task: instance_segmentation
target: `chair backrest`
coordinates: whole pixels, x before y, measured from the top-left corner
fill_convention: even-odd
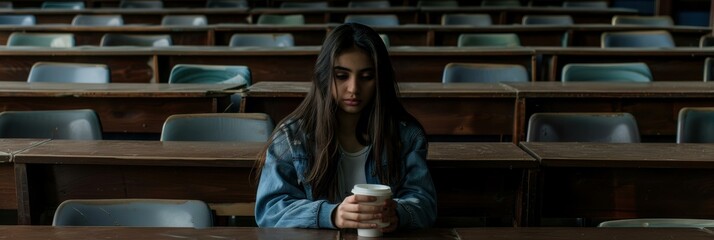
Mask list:
[[[714,47],[714,36],[709,35],[705,35],[700,38],[699,46],[702,47]]]
[[[247,0],[208,0],[206,4],[207,9],[208,8],[247,8],[248,6]]]
[[[272,120],[267,114],[261,113],[211,113],[207,114],[185,114],[173,115],[166,119],[161,134],[161,141],[225,141],[248,142],[263,142],[267,141],[274,128]]]
[[[247,86],[251,84],[251,74],[250,70],[247,66],[231,65],[209,65],[187,64],[177,64],[171,70],[168,82],[171,83],[214,83],[237,84],[244,84]]]
[[[397,16],[392,14],[373,14],[371,15],[346,15],[344,23],[358,23],[370,26],[399,26],[399,20]]]
[[[205,228],[212,226],[212,218],[211,211],[207,204],[202,201],[196,200],[139,199],[96,199],[92,200],[66,200],[59,205],[54,215],[53,226],[118,226],[141,227],[182,227]]]
[[[73,47],[75,43],[74,40],[74,35],[71,33],[26,33],[14,32],[10,34],[7,42],[7,46],[22,46],[45,47],[62,48]]]
[[[205,15],[167,15],[162,18],[161,25],[185,26],[205,26],[209,23]]]
[[[525,25],[571,25],[575,23],[570,15],[525,15],[522,19],[522,24]]]
[[[71,24],[77,26],[123,26],[123,17],[120,15],[83,15],[79,14],[81,15],[76,15],[73,19]]]
[[[51,1],[47,1],[42,3],[41,8],[44,9],[59,9],[76,10],[80,10],[85,8],[85,6],[84,2],[71,2]]]
[[[581,81],[614,82],[651,82],[653,78],[650,69],[646,63],[639,62],[635,63],[575,63],[567,64],[563,67],[561,79],[562,82]]]
[[[69,83],[110,83],[110,71],[107,65],[101,64],[69,63],[45,62],[36,62],[31,69],[27,81],[30,82],[46,82]]]
[[[450,0],[419,0],[416,6],[419,7],[458,7],[458,1]]]
[[[635,143],[640,142],[639,132],[635,118],[630,113],[534,113],[529,120],[527,134],[527,142],[594,142],[617,143]]]
[[[529,74],[524,66],[512,64],[493,64],[471,63],[450,63],[445,66],[442,79],[442,83],[476,82],[484,83],[503,82],[529,82]]]
[[[0,25],[19,25],[26,26],[35,25],[36,23],[36,19],[34,15],[0,15]]]
[[[670,16],[635,16],[617,15],[612,17],[612,25],[631,25],[654,26],[659,26],[666,27],[673,26],[674,22]]]
[[[521,47],[520,40],[517,34],[513,33],[479,33],[477,34],[460,34],[457,41],[457,46],[462,47]]]
[[[517,7],[522,5],[520,1],[518,0],[484,0],[481,2],[481,6],[485,6],[502,7]]]
[[[610,47],[640,47],[663,48],[672,48],[676,46],[670,33],[666,31],[661,31],[646,31],[624,32],[606,32],[601,35],[601,46],[605,48]]]
[[[378,0],[374,1],[351,1],[348,3],[348,7],[351,8],[387,8],[391,7],[391,5],[389,1],[385,0]]]
[[[492,20],[489,14],[443,14],[441,20],[441,25],[461,25],[484,26],[488,26],[492,25]]]
[[[569,7],[590,8],[598,8],[596,9],[608,8],[608,2],[606,1],[567,1],[567,0],[563,2],[563,7]]]
[[[78,110],[58,110],[36,111],[10,111],[0,112],[0,138],[37,138],[58,139],[81,140],[102,140],[102,128],[97,114],[92,109],[80,109]]]
[[[677,143],[714,143],[714,108],[710,107],[686,107],[679,110],[677,136]]]
[[[385,34],[379,34],[379,36],[382,40],[385,45],[385,47],[389,48],[391,44],[390,41],[389,36]]]
[[[697,228],[714,227],[714,220],[706,219],[684,219],[662,218],[657,218],[653,219],[630,219],[614,220],[602,222],[597,227],[625,227],[629,228],[648,227],[661,228],[659,227],[672,228]]]
[[[291,47],[295,45],[293,35],[289,33],[236,33],[231,36],[229,42],[229,46],[232,47],[256,46],[259,47]]]
[[[163,8],[163,2],[161,1],[147,0],[135,0],[137,1],[129,0],[121,0],[119,6],[121,8],[131,8],[152,9],[159,9]]]
[[[151,35],[122,34],[114,33],[107,33],[103,35],[100,41],[100,46],[132,46],[155,47],[167,47],[172,46],[171,36],[167,34]]]
[[[12,9],[13,7],[13,3],[8,1],[2,1],[4,2],[0,2],[0,9]]]
[[[328,8],[328,4],[329,3],[320,1],[321,2],[282,2],[280,6],[280,8],[299,8],[318,9],[324,9]]]
[[[714,81],[714,58],[710,57],[707,57],[705,60],[704,73],[704,80],[705,82]]]
[[[258,18],[257,23],[259,25],[301,25],[305,24],[304,16],[300,14],[286,15],[261,14]]]

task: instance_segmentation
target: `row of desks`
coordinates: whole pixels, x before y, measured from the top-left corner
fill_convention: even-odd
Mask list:
[[[124,24],[160,24],[163,16],[168,15],[206,15],[209,24],[228,23],[254,23],[261,14],[303,14],[306,23],[344,23],[345,16],[351,14],[394,14],[398,16],[401,24],[414,24],[418,23],[439,24],[442,15],[448,13],[466,13],[489,14],[495,24],[509,24],[520,23],[523,15],[571,15],[576,23],[609,23],[614,15],[636,15],[638,11],[631,9],[614,8],[602,9],[535,7],[467,7],[450,8],[428,7],[355,8],[337,7],[324,9],[285,8],[255,8],[251,9],[239,8],[194,8],[134,9],[106,8],[74,10],[68,11],[64,9],[0,9],[0,14],[30,14],[35,16],[37,24],[44,24],[71,23],[73,17],[78,14],[88,14],[92,15],[105,14],[121,14],[124,18]]]
[[[167,83],[172,67],[179,64],[245,65],[251,69],[253,83],[283,81],[305,82],[311,79],[320,47],[265,48],[193,47],[174,46],[169,48],[117,47],[79,47],[63,49],[33,48],[0,48],[0,80],[25,82],[33,64],[40,61],[89,63],[106,64],[110,68],[112,83]],[[655,81],[703,81],[706,57],[714,57],[714,48],[688,48],[654,49],[620,48],[615,49],[542,47],[536,48],[486,48],[432,47],[392,47],[390,51],[391,60],[396,73],[398,82],[441,82],[444,68],[447,64],[455,62],[475,63],[517,64],[528,68],[532,81],[559,81],[563,66],[570,63],[645,62],[650,68]]]
[[[366,239],[359,236],[353,231],[342,231],[322,229],[291,229],[269,228],[209,228],[201,229],[179,228],[137,228],[115,227],[60,227],[38,226],[1,226],[0,230],[7,236],[14,239],[41,240],[64,240],[103,239],[139,239],[143,238],[160,240],[187,239],[212,239],[216,238],[227,239],[265,240],[269,239],[298,240],[306,239],[323,240],[341,240]],[[678,228],[671,229],[653,228],[500,228],[436,228],[420,230],[404,230],[394,233],[388,234],[378,239],[412,239],[435,240],[518,240],[522,239],[541,240],[563,239],[582,240],[609,240],[622,239],[645,240],[695,240],[710,239],[714,236],[711,229],[697,229]]]
[[[483,84],[475,83],[442,84],[438,83],[399,83],[401,100],[407,110],[421,122],[429,136],[445,136],[457,139],[463,137],[469,140],[490,141],[515,141],[524,140],[527,127],[527,122],[532,114],[542,112],[629,112],[635,116],[644,141],[665,141],[674,142],[679,110],[683,107],[714,107],[714,84],[707,82],[655,82],[649,83],[533,82],[527,83]],[[295,109],[307,92],[311,83],[297,82],[261,82],[251,86],[243,93],[242,112],[263,112],[269,114],[274,121],[278,122]]]
[[[477,226],[538,226],[551,219],[587,219],[593,223],[611,219],[657,217],[680,218],[714,218],[714,186],[713,162],[714,144],[684,144],[522,143],[518,146],[510,143],[457,143],[433,142],[429,145],[427,162],[437,190],[438,208],[437,227]],[[68,199],[135,198],[200,199],[210,204],[219,214],[236,215],[251,215],[257,183],[254,175],[257,156],[265,147],[260,143],[121,141],[83,141],[27,139],[1,139],[0,144],[0,179],[0,209],[17,210],[19,224],[48,224],[58,204]]]
[[[650,26],[613,26],[609,24],[582,24],[558,26],[554,25],[503,25],[481,26],[443,26],[438,25],[405,25],[390,27],[375,27],[376,32],[389,36],[391,46],[456,46],[459,35],[465,33],[517,33],[522,45],[531,47],[548,46],[566,46],[589,47],[599,47],[601,43],[601,35],[605,32],[639,31],[664,30],[670,32],[673,36],[676,46],[683,47],[697,47],[701,36],[711,34],[711,28],[705,27],[681,26],[666,27]],[[10,34],[14,32],[63,33],[74,33],[76,45],[91,45],[98,46],[103,35],[107,33],[146,34],[171,34],[173,45],[214,46],[227,46],[232,35],[238,33],[291,33],[294,37],[296,46],[319,46],[328,32],[339,24],[313,24],[286,26],[256,25],[242,24],[218,24],[206,26],[153,26],[129,25],[114,27],[97,27],[62,25],[8,26],[0,26],[0,45],[5,45]],[[566,41],[562,42],[565,35]]]

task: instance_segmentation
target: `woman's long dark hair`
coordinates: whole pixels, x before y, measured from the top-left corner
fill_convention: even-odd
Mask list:
[[[333,67],[337,58],[345,51],[354,48],[364,51],[373,61],[376,74],[376,86],[374,99],[362,111],[355,134],[361,145],[371,145],[371,160],[376,161],[371,174],[376,175],[383,184],[395,183],[401,179],[401,151],[402,145],[399,133],[399,122],[404,121],[418,124],[414,117],[405,110],[398,98],[398,88],[387,49],[379,35],[372,28],[356,23],[348,23],[339,26],[331,31],[324,42],[314,70],[313,84],[303,102],[277,126],[289,120],[299,120],[299,131],[307,135],[306,150],[309,155],[305,176],[306,182],[312,186],[312,190],[314,198],[323,197],[335,202],[338,194],[337,169],[339,154],[336,134],[338,125],[336,115],[338,105],[330,93],[335,86]],[[257,169],[260,171],[265,163],[265,156],[262,155]],[[386,156],[386,170],[383,165],[382,156]],[[269,141],[267,147],[273,142]],[[272,134],[277,134],[277,130]]]

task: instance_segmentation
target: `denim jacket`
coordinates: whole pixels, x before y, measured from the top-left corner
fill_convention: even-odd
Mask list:
[[[304,144],[307,135],[298,131],[298,121],[289,121],[280,126],[267,151],[265,164],[262,171],[256,197],[255,218],[259,227],[336,228],[332,220],[332,213],[340,202],[335,203],[312,195],[311,186],[305,182],[305,173],[307,168],[309,155]],[[399,219],[399,228],[423,228],[431,226],[434,222],[436,217],[436,192],[426,163],[427,147],[427,141],[422,130],[415,125],[402,122],[400,126],[400,135],[402,142],[402,177],[400,182],[391,185],[394,200],[398,204],[396,209]],[[365,168],[367,183],[376,184],[382,184],[378,178],[369,173],[373,168],[374,161],[367,161]]]

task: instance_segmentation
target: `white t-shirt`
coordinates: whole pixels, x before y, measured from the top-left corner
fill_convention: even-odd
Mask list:
[[[352,195],[351,191],[354,185],[366,183],[366,175],[365,166],[370,150],[370,146],[366,146],[355,153],[348,152],[339,147],[341,158],[338,164],[337,177],[338,175],[340,186],[340,199],[343,199],[348,196]]]

